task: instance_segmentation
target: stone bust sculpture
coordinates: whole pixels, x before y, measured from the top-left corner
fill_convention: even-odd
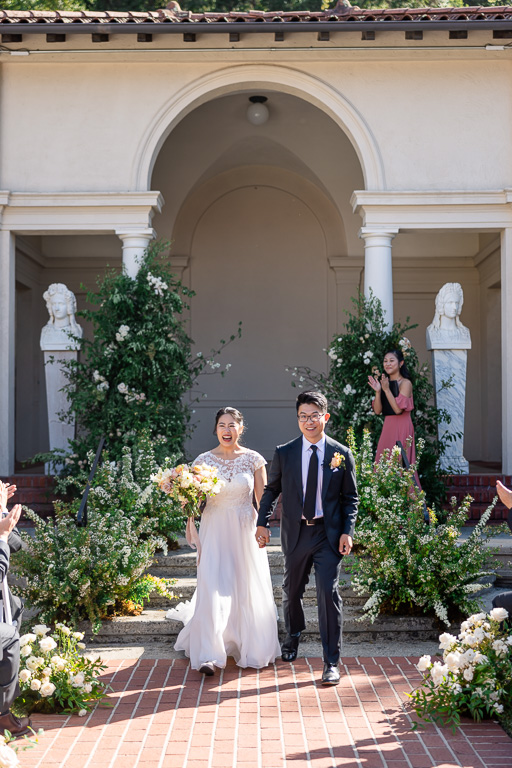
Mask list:
[[[471,349],[470,330],[462,324],[460,318],[463,302],[463,291],[460,283],[446,283],[437,294],[435,302],[435,314],[432,322],[427,328],[426,334],[427,342],[427,349]]]
[[[76,350],[79,346],[78,338],[82,338],[83,330],[76,322],[75,315],[77,307],[75,295],[63,283],[53,283],[43,295],[49,313],[50,319],[41,331],[40,344],[42,350]]]

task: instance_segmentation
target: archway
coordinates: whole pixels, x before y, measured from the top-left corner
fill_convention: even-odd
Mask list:
[[[271,117],[266,125],[255,129],[245,118],[250,92],[246,91],[211,100],[190,112],[168,136],[155,163],[151,186],[161,191],[167,204],[153,222],[159,236],[172,241],[171,256],[187,267],[183,278],[197,294],[191,304],[190,330],[199,350],[207,352],[243,322],[243,336],[226,351],[223,362],[232,366],[226,378],[212,377],[203,382],[207,398],[197,406],[198,426],[189,452],[198,453],[210,444],[213,412],[227,402],[243,409],[250,425],[247,443],[270,458],[274,445],[292,438],[296,432],[294,393],[286,366],[305,364],[318,369],[326,367],[324,349],[338,326],[337,313],[340,291],[352,296],[358,290],[360,270],[353,269],[353,258],[345,282],[336,276],[330,265],[362,251],[358,235],[360,220],[349,207],[352,192],[363,185],[361,165],[349,139],[326,113],[291,94],[266,91]]]

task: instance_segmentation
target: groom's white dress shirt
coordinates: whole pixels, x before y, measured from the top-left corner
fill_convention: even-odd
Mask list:
[[[323,517],[322,496],[323,465],[324,461],[326,440],[324,436],[318,443],[312,444],[303,436],[302,441],[302,472],[303,502],[304,502],[309,465],[312,454],[311,446],[315,445],[317,449],[318,463],[318,473],[317,490],[315,510],[315,518]]]

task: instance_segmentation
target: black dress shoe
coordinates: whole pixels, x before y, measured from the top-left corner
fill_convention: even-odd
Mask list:
[[[25,735],[31,732],[31,720],[27,717],[18,717],[9,712],[6,713],[0,716],[0,735],[3,735],[5,730],[8,730],[13,738],[17,738]]]
[[[284,661],[293,662],[297,657],[297,650],[299,645],[300,637],[300,632],[296,635],[287,635],[281,647],[282,660]]]
[[[322,678],[322,684],[327,685],[337,685],[340,681],[340,673],[339,668],[337,664],[333,664],[325,663]]]

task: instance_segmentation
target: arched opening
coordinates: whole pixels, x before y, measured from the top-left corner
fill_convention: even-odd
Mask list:
[[[189,452],[196,453],[210,444],[213,415],[217,408],[228,403],[242,408],[250,425],[247,443],[269,457],[275,444],[295,436],[294,395],[286,365],[305,364],[321,370],[326,364],[323,350],[338,326],[337,313],[340,291],[350,296],[358,290],[360,269],[348,269],[345,281],[330,267],[362,251],[358,235],[360,220],[349,207],[352,191],[364,185],[361,166],[350,140],[324,111],[296,96],[262,90],[257,93],[267,96],[270,116],[266,124],[254,127],[246,118],[250,90],[210,100],[188,113],[167,137],[155,163],[151,186],[164,194],[165,206],[153,222],[159,237],[172,241],[171,257],[185,267],[184,280],[196,293],[191,305],[190,330],[199,350],[207,352],[242,323],[242,338],[231,345],[222,358],[232,366],[226,377],[210,377],[203,381],[207,397],[196,407],[197,427]]]

